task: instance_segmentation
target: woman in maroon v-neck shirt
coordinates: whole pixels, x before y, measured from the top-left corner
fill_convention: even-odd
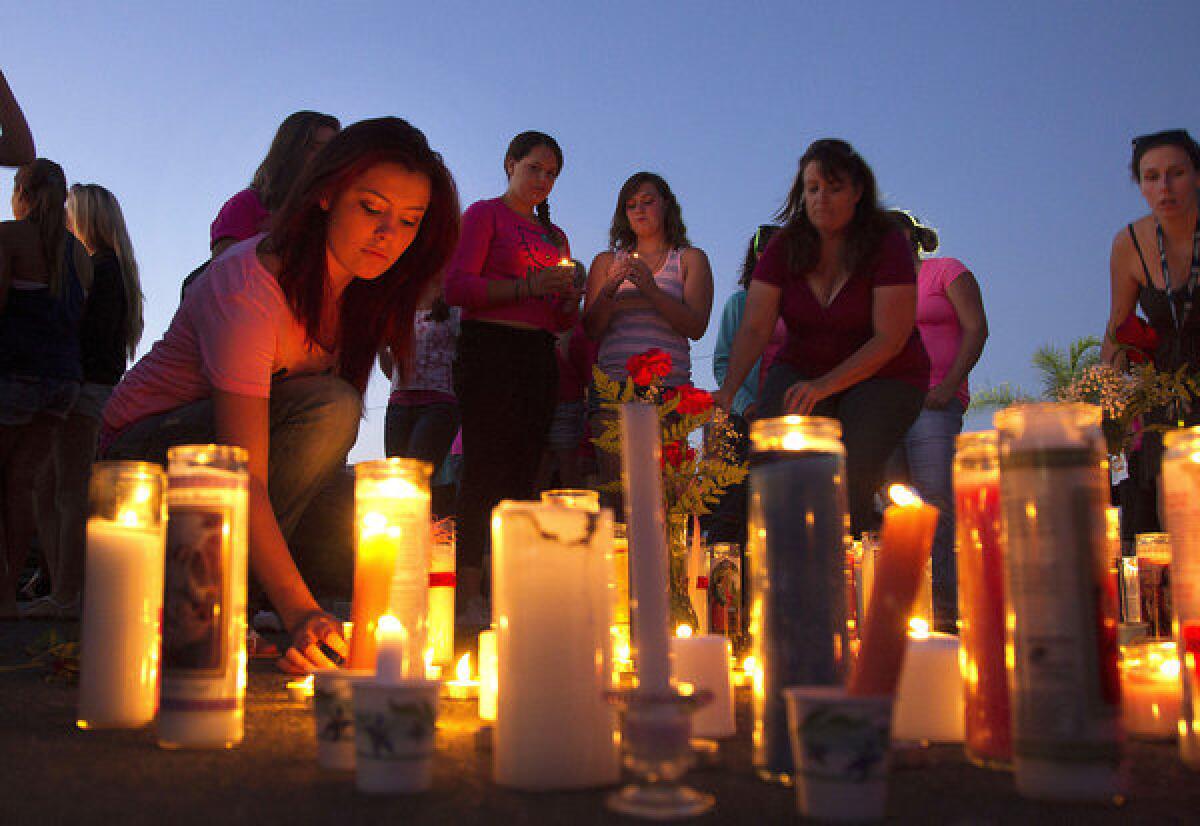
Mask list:
[[[800,159],[798,176],[778,217],[784,227],[766,248],[754,271],[741,326],[734,341],[725,382],[714,398],[725,409],[764,348],[779,317],[783,318],[789,335],[768,375],[760,406],[760,417],[793,414],[830,416],[841,421],[846,455],[851,528],[855,534],[878,527],[873,495],[882,484],[886,460],[920,412],[928,382],[930,362],[915,330],[916,274],[907,242],[879,207],[874,175],[863,159],[844,141],[827,139],[814,142]]]

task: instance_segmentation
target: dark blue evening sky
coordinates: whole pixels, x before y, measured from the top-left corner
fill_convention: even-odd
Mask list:
[[[748,236],[780,206],[806,144],[819,137],[845,137],[873,166],[887,203],[911,209],[942,232],[943,253],[964,259],[981,283],[993,335],[972,381],[1035,384],[1028,357],[1036,346],[1100,332],[1107,312],[1108,252],[1114,231],[1146,210],[1127,170],[1130,136],[1169,127],[1200,128],[1199,2],[825,3],[793,2],[427,3],[28,3],[2,2],[0,63],[27,114],[41,155],[62,162],[71,181],[102,183],[122,200],[142,269],[147,302],[146,348],[162,333],[174,309],[181,278],[207,256],[208,225],[223,200],[246,185],[282,117],[299,108],[328,111],[346,122],[387,113],[405,117],[424,130],[457,177],[464,204],[503,192],[502,153],[513,134],[531,127],[556,134],[567,155],[552,201],[553,218],[568,232],[576,255],[589,262],[605,243],[617,189],[628,174],[643,168],[663,173],[679,195],[691,238],[712,260],[718,293],[710,333],[693,348],[695,383],[712,387],[711,354],[720,307],[732,290]],[[382,412],[387,388],[378,376],[353,460],[382,455]],[[12,178],[0,177],[5,219]]]

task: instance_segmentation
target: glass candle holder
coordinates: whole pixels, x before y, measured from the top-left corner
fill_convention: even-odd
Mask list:
[[[714,543],[707,550],[707,588],[709,633],[726,636],[736,654],[740,652],[743,644],[742,587],[743,578],[742,549],[739,543]]]
[[[961,433],[957,438],[954,473],[959,590],[959,624],[961,643],[961,667],[964,689],[965,753],[973,763],[987,767],[1009,767],[1012,757],[1010,703],[1005,660],[1004,551],[1001,536],[1000,484],[996,432]]]
[[[996,414],[1003,530],[1008,661],[1013,663],[1010,680],[1016,786],[1021,795],[1038,799],[1109,800],[1122,791],[1120,737],[1120,691],[1117,658],[1116,587],[1109,570],[1105,509],[1110,494],[1106,451],[1100,427],[1100,407],[1074,403],[1016,404]]]
[[[153,720],[158,703],[159,662],[163,587],[166,476],[159,465],[142,462],[99,462],[93,465],[89,488],[89,514],[86,526],[86,568],[82,623],[81,663],[77,725],[82,729],[141,726]]]
[[[222,445],[183,445],[168,450],[168,517],[165,560],[162,659],[163,675],[157,728],[159,744],[164,747],[228,748],[238,745],[243,738],[244,698],[246,683],[246,618],[248,539],[247,531],[248,491],[247,452],[241,447]]]
[[[1130,737],[1151,740],[1167,740],[1175,738],[1179,721],[1182,692],[1179,659],[1174,641],[1149,641],[1121,646],[1122,721],[1125,732]]]
[[[1141,620],[1149,626],[1149,636],[1158,639],[1169,639],[1171,635],[1171,599],[1170,576],[1171,550],[1170,536],[1166,533],[1141,533],[1135,539],[1139,599]]]
[[[838,421],[819,417],[788,416],[755,421],[751,428],[749,536],[752,598],[750,620],[755,659],[753,744],[755,768],[763,779],[790,783],[793,766],[783,688],[795,685],[831,685],[843,682],[848,646],[847,642],[844,562],[848,538],[844,453]]]
[[[1161,476],[1162,506],[1165,515],[1166,527],[1172,536],[1173,551],[1170,569],[1173,587],[1173,627],[1181,666],[1182,688],[1180,719],[1178,725],[1181,758],[1189,768],[1200,769],[1200,673],[1197,669],[1200,658],[1200,427],[1167,432],[1164,439],[1165,452]]]
[[[434,525],[434,533],[430,561],[429,586],[429,645],[431,662],[441,667],[444,674],[448,672],[448,668],[453,664],[455,649],[456,543],[454,524],[449,519]]]
[[[410,653],[404,677],[425,678],[423,654],[427,644],[430,526],[430,463],[405,457],[362,462],[355,466],[355,503],[356,549],[352,616],[355,632],[351,640],[348,667],[370,669],[375,666],[376,630],[379,618],[386,613],[394,614],[407,631]]]
[[[557,504],[564,507],[578,507],[593,513],[598,512],[600,505],[599,492],[591,489],[551,489],[541,492],[541,501],[550,504]]]

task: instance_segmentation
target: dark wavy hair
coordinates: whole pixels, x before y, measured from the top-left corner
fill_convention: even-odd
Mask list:
[[[664,178],[657,174],[646,171],[640,171],[629,177],[620,188],[609,232],[609,247],[614,250],[633,250],[636,246],[636,237],[629,222],[626,210],[626,204],[642,184],[649,183],[656,188],[665,203],[664,220],[664,235],[670,248],[683,248],[691,246],[682,216],[681,206]]]
[[[18,168],[14,178],[14,190],[27,210],[24,219],[35,227],[40,243],[43,259],[49,273],[48,284],[52,296],[59,297],[62,293],[62,286],[64,257],[63,250],[68,234],[66,226],[66,207],[67,185],[64,171],[58,163],[44,158],[37,158],[30,163]]]
[[[770,240],[777,234],[780,229],[779,225],[769,224],[759,225],[755,233],[751,238],[747,248],[740,272],[738,283],[743,289],[748,289],[751,281],[754,268]]]
[[[341,132],[313,159],[274,218],[266,247],[281,258],[278,280],[291,310],[303,326],[310,341],[317,341],[328,280],[326,248],[329,215],[320,202],[334,200],[372,165],[391,162],[428,177],[431,187],[430,201],[412,244],[385,273],[373,280],[354,279],[341,295],[336,346],[337,374],[364,392],[375,355],[383,343],[390,346],[397,365],[405,365],[412,346],[412,330],[416,307],[425,286],[443,270],[457,242],[459,227],[459,202],[455,182],[439,154],[430,148],[422,132],[400,118],[388,117],[357,122]]]
[[[846,242],[843,251],[843,263],[850,274],[856,274],[876,257],[883,239],[893,227],[886,214],[879,206],[876,179],[871,169],[849,143],[838,139],[820,139],[811,144],[799,160],[798,171],[786,201],[775,217],[783,225],[778,235],[778,241],[786,246],[789,269],[796,278],[813,270],[820,258],[820,237],[805,211],[803,173],[810,164],[815,164],[823,177],[858,187],[862,193],[847,229]]]
[[[267,154],[253,176],[250,186],[259,196],[265,208],[272,213],[282,205],[291,188],[303,171],[314,134],[321,128],[332,128],[335,132],[341,129],[339,120],[331,115],[305,110],[288,115],[278,128]]]
[[[563,152],[555,139],[546,133],[531,130],[523,132],[514,137],[510,143],[504,157],[505,165],[510,160],[518,162],[526,157],[537,147],[545,146],[555,155],[558,165],[558,172],[561,173],[564,162]],[[565,240],[551,222],[548,198],[535,206],[535,213],[538,220],[544,227],[549,235],[557,240],[560,247]]]
[[[889,216],[897,227],[909,238],[914,253],[931,254],[937,250],[940,244],[938,233],[935,229],[921,223],[918,218],[909,212],[902,210],[895,209],[887,211]]]
[[[1131,174],[1135,183],[1141,183],[1141,172],[1140,165],[1143,157],[1150,150],[1167,146],[1174,146],[1180,148],[1186,153],[1195,169],[1200,170],[1200,146],[1185,129],[1172,129],[1140,136],[1133,138],[1132,143]]]

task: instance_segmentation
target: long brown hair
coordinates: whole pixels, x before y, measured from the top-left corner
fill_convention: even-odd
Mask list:
[[[67,192],[65,174],[60,165],[48,159],[38,158],[32,162],[18,168],[14,180],[14,190],[27,211],[24,218],[36,228],[43,258],[48,274],[48,284],[51,295],[57,298],[62,294],[63,281],[64,245],[67,238],[65,201]]]
[[[794,276],[802,276],[812,270],[820,260],[821,240],[805,210],[803,173],[809,164],[816,163],[819,171],[826,179],[838,180],[860,189],[862,193],[846,231],[846,240],[843,249],[843,263],[849,273],[856,274],[873,260],[878,253],[882,240],[893,228],[886,214],[879,206],[876,179],[871,169],[849,143],[838,139],[820,139],[811,144],[800,159],[797,174],[785,203],[775,217],[783,225],[777,240],[786,246],[789,268]]]
[[[305,110],[288,115],[278,128],[267,154],[253,176],[250,186],[259,196],[265,208],[272,213],[281,206],[304,168],[314,135],[320,128],[330,128],[336,131],[340,130],[340,123],[335,116],[317,112]]]
[[[636,237],[629,222],[625,204],[644,183],[650,183],[656,188],[664,202],[664,237],[671,249],[691,247],[682,215],[681,206],[664,178],[657,174],[646,171],[640,171],[628,178],[619,191],[609,233],[609,247],[614,250],[633,250],[636,246]]]
[[[506,167],[508,161],[518,162],[526,157],[537,147],[544,146],[554,154],[558,164],[558,173],[562,171],[564,160],[563,152],[555,139],[546,133],[530,130],[519,134],[513,138],[508,147],[504,159]],[[554,239],[557,246],[563,246],[565,239],[550,221],[550,211],[548,198],[535,206],[535,215],[550,237]]]
[[[281,265],[278,280],[289,306],[311,341],[317,341],[328,284],[327,254],[328,213],[322,207],[321,200],[333,201],[365,171],[378,163],[395,163],[429,178],[431,189],[430,200],[414,241],[384,274],[373,280],[354,279],[341,295],[336,346],[338,374],[364,393],[373,361],[382,343],[389,345],[397,365],[404,365],[411,349],[414,314],[423,289],[445,266],[457,242],[459,227],[459,203],[455,183],[439,154],[431,150],[422,132],[399,118],[387,117],[357,122],[338,134],[309,165],[273,220],[266,247],[280,256]]]

